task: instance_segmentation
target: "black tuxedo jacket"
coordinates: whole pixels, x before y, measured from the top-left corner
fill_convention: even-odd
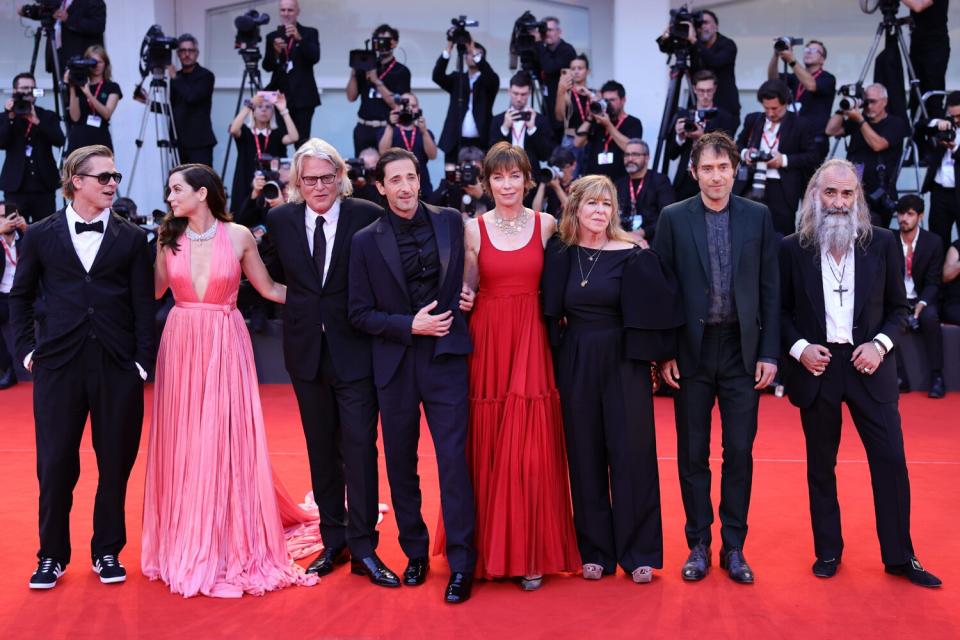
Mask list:
[[[302,38],[300,42],[294,41],[288,58],[294,63],[292,69],[287,72],[287,52],[275,53],[273,47],[273,37],[281,30],[276,30],[264,38],[265,50],[262,62],[263,69],[272,73],[271,80],[266,89],[281,91],[285,94],[289,108],[301,109],[319,106],[321,102],[314,75],[314,67],[320,59],[320,47],[317,29],[304,26],[298,22],[296,26]]]
[[[523,148],[527,155],[533,171],[533,178],[537,181],[541,160],[548,161],[555,145],[551,121],[544,115],[537,113],[535,117],[536,130],[531,136],[528,132],[524,138]],[[512,143],[512,132],[508,131],[507,135],[503,135],[501,128],[504,122],[505,112],[495,115],[490,125],[489,143],[491,147],[498,142],[505,141]]]
[[[470,85],[468,72],[460,73],[455,72],[445,73],[449,59],[440,56],[434,66],[432,78],[434,83],[451,95],[446,117],[438,145],[447,155],[460,144],[463,119],[469,106]],[[492,109],[500,84],[500,78],[489,64],[484,56],[478,66],[480,74],[473,87],[473,114],[480,138],[484,138],[489,129],[492,116]],[[463,98],[462,109],[458,115],[458,96]],[[454,157],[448,162],[456,162]]]
[[[871,242],[863,248],[858,241],[855,247],[855,266],[853,340],[856,346],[870,341],[879,333],[883,333],[896,343],[905,325],[907,311],[902,266],[902,252],[898,240],[890,230],[874,227]],[[801,338],[813,344],[826,345],[826,317],[819,249],[800,247],[799,234],[792,234],[782,239],[779,253],[782,308],[780,322],[783,348],[786,353]],[[791,402],[802,409],[811,406],[819,393],[821,378],[810,373],[793,357],[785,356],[784,381]],[[886,357],[873,376],[864,376],[864,383],[870,394],[879,402],[895,402],[898,397],[896,357]]]
[[[925,193],[931,191],[936,185],[935,178],[940,168],[945,154],[950,152],[949,149],[938,146],[928,149],[927,157],[928,167],[924,179],[921,191]],[[954,163],[954,185],[960,185],[960,149],[957,153],[953,153]],[[956,198],[956,206],[960,209],[960,189],[955,188],[954,191]]]
[[[171,91],[170,98],[179,146],[185,149],[197,149],[216,145],[217,141],[213,130],[211,118],[212,101],[214,90],[215,74],[198,64],[190,73],[179,72],[171,82]]]
[[[356,234],[353,239],[349,273],[349,317],[354,326],[373,336],[373,364],[375,385],[381,388],[389,383],[408,347],[413,344],[412,321],[417,310],[413,309],[393,227],[385,212],[380,218]],[[432,313],[452,312],[453,321],[448,335],[435,339],[434,355],[467,355],[472,351],[472,345],[465,318],[458,307],[463,280],[464,249],[462,216],[457,210],[420,203],[434,230],[441,267],[437,306]]]
[[[75,357],[88,339],[97,339],[118,364],[135,372],[137,362],[147,371],[151,370],[154,354],[154,288],[150,249],[145,231],[118,215],[112,214],[105,229],[102,243],[89,273],[85,271],[73,246],[64,209],[30,226],[21,242],[17,269],[10,297],[11,322],[16,336],[16,352],[21,362],[32,350],[33,361],[51,369],[59,368]],[[40,325],[35,338],[34,320]]]
[[[667,156],[671,160],[679,159],[673,184],[678,197],[684,199],[699,192],[699,186],[688,170],[693,141],[688,139],[681,144],[677,144],[675,130],[677,118],[673,120],[667,140],[666,149]],[[733,116],[724,109],[717,107],[718,111],[716,117],[707,119],[704,128],[705,133],[717,131],[723,131],[734,137],[737,127],[737,123]]]
[[[65,141],[65,137],[55,113],[36,106],[36,113],[41,123],[32,128],[29,141],[32,147],[32,153],[40,179],[46,189],[54,192],[59,186],[59,174],[52,147],[62,147]],[[23,181],[26,164],[27,129],[29,124],[27,120],[19,117],[11,120],[5,112],[0,117],[0,148],[6,151],[4,163],[0,175],[0,190],[7,192],[14,192],[19,190]]]
[[[90,45],[103,45],[107,10],[104,0],[74,0],[67,10],[67,20],[62,24],[61,33],[61,46],[58,52],[61,75],[65,70],[66,62],[73,56],[82,55]],[[46,62],[48,71],[52,71],[52,62],[48,55]]]
[[[22,246],[22,234],[19,232],[14,232],[14,240],[13,245],[17,250],[19,252]],[[1,280],[5,272],[6,266],[6,261],[3,256],[0,256],[0,278]],[[1,246],[0,250],[2,250]]]
[[[288,203],[272,209],[267,215],[268,234],[276,254],[275,260],[271,260],[270,271],[274,279],[287,285],[287,297],[284,310],[283,345],[286,368],[292,376],[304,380],[313,380],[319,372],[321,355],[321,331],[325,331],[335,372],[342,381],[353,381],[371,376],[370,338],[350,325],[347,313],[348,266],[350,261],[351,241],[356,232],[370,224],[383,213],[383,209],[363,200],[345,197],[340,204],[340,212],[326,281],[322,284],[309,249],[305,224],[305,203]]]
[[[806,186],[805,177],[810,175],[819,163],[819,154],[815,147],[814,133],[804,121],[795,113],[787,111],[780,123],[778,152],[788,157],[788,167],[779,169],[781,184],[788,203],[795,207],[800,201]],[[766,116],[761,111],[746,115],[744,125],[737,139],[737,146],[741,151],[748,148],[760,148]],[[738,180],[734,192],[740,194],[747,193],[751,188],[755,165],[749,167],[747,180]]]
[[[938,305],[942,283],[945,252],[940,237],[923,229],[918,229],[919,233],[912,261],[912,276],[919,300],[923,300],[929,305]],[[905,276],[906,264],[899,235],[895,233],[898,243],[901,268],[901,274]]]
[[[733,260],[733,290],[739,324],[744,368],[752,375],[759,358],[777,359],[780,353],[779,330],[780,303],[778,285],[777,236],[772,225],[772,217],[766,206],[735,196],[730,197],[730,229]],[[681,375],[690,375],[697,367],[709,304],[710,270],[705,217],[707,213],[699,195],[666,207],[661,213],[653,247],[679,281],[686,325],[677,332],[677,357]]]

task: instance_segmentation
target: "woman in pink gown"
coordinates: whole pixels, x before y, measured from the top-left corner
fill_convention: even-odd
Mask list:
[[[242,267],[252,285],[266,298],[283,304],[286,290],[268,276],[249,229],[232,223],[225,209],[225,194],[219,177],[206,165],[192,164],[175,168],[168,179],[170,212],[161,227],[155,277],[157,298],[170,286],[176,303],[167,319],[157,356],[153,418],[148,451],[142,537],[142,571],[149,579],[163,579],[173,592],[188,596],[240,597],[245,593],[258,595],[291,585],[316,583],[316,576],[308,576],[294,563],[288,545],[304,550],[304,537],[318,529],[304,524],[317,516],[298,508],[273,474],[269,459],[250,337],[236,303]]]

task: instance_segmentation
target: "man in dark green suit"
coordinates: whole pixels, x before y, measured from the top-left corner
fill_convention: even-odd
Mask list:
[[[752,446],[756,434],[759,391],[769,385],[776,375],[779,350],[779,304],[778,238],[767,206],[731,195],[739,159],[734,141],[723,132],[702,135],[691,152],[691,172],[701,188],[700,194],[665,208],[661,213],[654,248],[679,279],[686,323],[676,333],[676,357],[660,365],[665,382],[676,389],[675,408],[678,443],[678,467],[686,519],[685,531],[691,554],[681,570],[684,580],[700,580],[709,572],[713,509],[710,496],[711,475],[709,466],[711,415],[714,402],[720,403],[723,450],[720,511],[722,546],[719,563],[736,582],[752,583],[755,577],[743,554],[752,477]]]

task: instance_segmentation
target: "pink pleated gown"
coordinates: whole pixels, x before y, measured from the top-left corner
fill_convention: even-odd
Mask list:
[[[211,260],[209,282],[202,301],[197,298],[191,271],[191,241],[182,236],[178,253],[166,252],[166,268],[176,304],[168,316],[158,351],[152,428],[150,432],[144,504],[141,569],[149,579],[162,579],[173,592],[188,596],[240,597],[245,593],[258,595],[294,584],[313,584],[317,577],[304,575],[290,553],[309,551],[311,536],[318,538],[316,515],[299,508],[274,476],[269,458],[250,336],[236,305],[241,269],[225,225],[218,223]]]

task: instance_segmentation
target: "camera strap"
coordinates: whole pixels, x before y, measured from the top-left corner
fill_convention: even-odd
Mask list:
[[[777,128],[777,132],[772,142],[768,140],[766,131],[762,131],[762,142],[767,145],[767,151],[771,152],[777,149],[780,140],[781,134],[781,127],[782,123],[778,123]]]
[[[572,90],[570,92],[574,102],[580,115],[581,122],[585,122],[587,118],[586,117],[587,108],[589,103],[589,98],[585,96],[582,104],[580,100],[580,97],[576,91]]]
[[[403,141],[404,146],[408,151],[412,153],[415,145],[416,137],[417,133],[417,129],[415,128],[411,130],[411,135],[408,141],[405,130],[403,128],[397,127]]]
[[[395,58],[387,67],[382,73],[378,73],[378,77],[382,82],[386,76],[387,76],[397,63]]]
[[[264,137],[264,142],[262,148],[259,139],[259,134],[254,131],[253,134],[254,143],[255,143],[257,157],[258,161],[262,159],[263,151],[268,149],[269,141],[270,137],[270,133],[267,133]]]
[[[799,101],[802,95],[805,93],[806,89],[802,82],[801,83],[798,78],[798,86],[795,95],[795,101]],[[823,72],[822,68],[811,75],[815,81]]]
[[[645,183],[645,176],[639,180],[639,183],[634,191],[632,178],[628,183],[628,190],[630,194],[631,206],[631,212],[636,214],[637,210],[636,202]]]
[[[0,244],[2,244],[5,253],[8,260],[15,268],[18,262],[16,257],[12,254],[11,248],[3,238],[0,238]]]
[[[98,100],[99,95],[104,83],[104,82],[103,78],[97,85],[95,90],[91,92],[91,95],[94,100]]]
[[[604,153],[608,153],[610,143],[612,139],[612,134],[608,133],[605,140],[604,147]],[[626,118],[626,114],[621,114],[619,119],[615,126],[615,129],[619,130]]]

